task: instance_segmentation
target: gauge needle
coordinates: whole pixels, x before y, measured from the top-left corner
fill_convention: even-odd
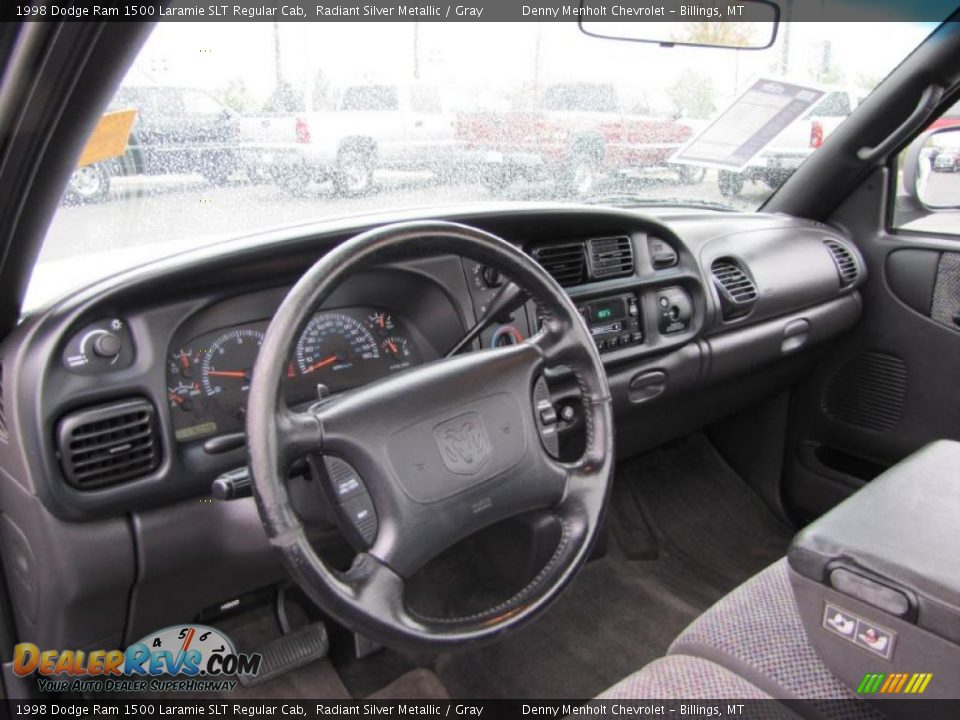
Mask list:
[[[179,405],[183,403],[184,402],[183,398],[180,397],[172,393],[168,393],[168,395],[169,399]]]
[[[248,375],[245,371],[216,371],[212,370],[207,372],[207,376],[231,377],[229,378],[247,379]]]
[[[386,343],[392,353],[397,354],[398,352],[398,348],[396,344],[392,341],[387,340],[387,343]]]
[[[337,360],[337,356],[333,354],[322,360],[315,363],[304,370],[304,375],[320,369],[329,365],[333,363]]]

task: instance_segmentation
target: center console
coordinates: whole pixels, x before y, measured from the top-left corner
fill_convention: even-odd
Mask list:
[[[960,451],[959,442],[939,441],[925,447],[880,476],[797,535],[788,554],[791,581],[806,633],[827,666],[859,696],[877,699],[914,697],[933,698],[960,698],[960,596]],[[916,716],[901,704],[889,704],[891,715]]]

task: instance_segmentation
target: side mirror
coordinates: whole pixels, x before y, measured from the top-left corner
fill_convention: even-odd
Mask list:
[[[686,46],[724,48],[742,50],[761,50],[771,47],[776,40],[780,17],[780,7],[769,0],[742,0],[735,4],[713,0],[685,6],[675,3],[649,8],[625,7],[607,0],[581,0],[578,17],[579,27],[584,34],[600,38],[658,44],[665,47]],[[679,17],[681,10],[699,21],[673,22],[666,18]],[[692,7],[696,12],[685,12]]]
[[[902,178],[904,189],[914,202],[920,206],[930,210],[960,209],[960,177],[956,177],[960,170],[960,126],[930,130],[918,137],[908,148],[904,158]]]

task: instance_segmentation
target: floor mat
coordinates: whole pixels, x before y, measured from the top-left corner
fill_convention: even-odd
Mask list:
[[[640,512],[618,518],[621,538],[626,529],[643,560],[633,560],[615,543],[607,557],[587,565],[572,585],[549,612],[530,627],[492,646],[438,657],[433,667],[452,697],[590,698],[666,651],[671,641],[692,619],[728,591],[784,554],[791,534],[726,464],[704,435],[695,435],[629,462],[618,470],[616,502],[625,490]]]
[[[662,550],[683,561],[701,582],[710,583],[725,593],[782,556],[793,534],[731,468],[703,434],[695,434],[626,463],[619,469],[618,481],[632,493]]]
[[[449,694],[437,676],[430,670],[422,668],[407,673],[380,690],[370,695],[367,699],[378,700],[446,700],[450,698]]]

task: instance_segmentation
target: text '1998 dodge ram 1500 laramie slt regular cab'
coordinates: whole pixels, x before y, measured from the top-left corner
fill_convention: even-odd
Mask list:
[[[307,21],[83,22],[38,17],[49,4],[0,7],[0,719],[74,715],[264,717],[680,717],[834,720],[934,720],[960,718],[960,173],[933,172],[934,159],[960,147],[960,128],[942,119],[960,97],[960,17],[910,4],[743,0],[709,22],[524,21],[522,5],[477,0],[497,21],[339,22],[298,4]],[[194,173],[141,177],[96,203],[60,203],[94,129],[128,78],[150,74],[156,87],[195,88],[245,108],[272,106],[291,88],[344,88],[330,110],[308,114],[287,103],[251,137],[223,141],[265,175],[290,165],[299,194],[241,177],[217,185]],[[674,168],[631,175],[630,168],[670,157],[652,149],[643,116],[620,115],[609,90],[672,97],[698,117],[767,78],[774,69],[800,89],[748,107],[721,135],[721,157],[748,159],[814,103],[827,78],[860,84],[863,100],[776,188],[754,184],[735,196],[720,195],[714,166],[691,185]],[[461,123],[503,122],[477,142],[539,156],[542,178],[493,195],[468,159],[460,173],[399,172],[401,155],[439,161],[451,125],[412,152],[425,118],[473,104]],[[608,178],[610,192],[576,199],[564,191],[579,130]],[[376,187],[350,169],[352,161],[376,164]],[[669,121],[660,134],[666,146],[683,134]],[[310,190],[320,174],[346,186]],[[512,114],[536,97],[548,107]]]

